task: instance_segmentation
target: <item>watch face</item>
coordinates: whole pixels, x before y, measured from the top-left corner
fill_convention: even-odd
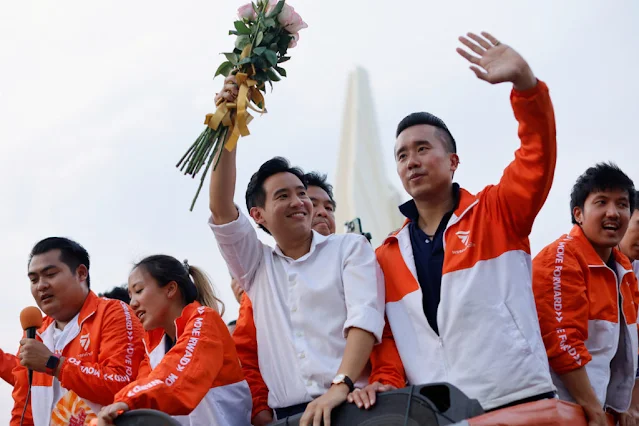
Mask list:
[[[335,384],[343,383],[346,376],[343,374],[339,374],[334,378],[332,383]]]
[[[57,366],[59,362],[59,358],[54,356],[50,356],[48,360],[47,359],[46,367],[50,369],[55,369]]]

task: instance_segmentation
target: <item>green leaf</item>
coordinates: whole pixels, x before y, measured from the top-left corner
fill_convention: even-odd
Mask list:
[[[254,79],[260,83],[263,83],[267,81],[268,79],[266,72],[261,69],[258,69],[253,77],[253,79]]]
[[[220,75],[227,77],[233,68],[233,64],[228,61],[224,61],[218,68],[215,73],[214,78]]]
[[[240,34],[236,31],[230,30],[229,33],[229,35],[238,35]]]
[[[285,4],[285,2],[284,0],[280,0],[277,4],[276,6],[268,16],[270,18],[276,17],[282,10]]]
[[[286,62],[292,58],[287,56],[283,56],[278,59],[278,63],[282,63]]]
[[[242,51],[246,46],[250,44],[250,39],[248,35],[242,35],[237,37],[235,44],[235,46],[238,50]]]
[[[261,46],[263,47],[257,47],[253,49],[253,53],[256,55],[262,55],[267,49],[268,48]]]
[[[249,28],[241,21],[236,21],[235,20],[234,25],[238,33],[242,35],[246,35],[251,34],[251,32]]]
[[[261,42],[262,42],[264,37],[264,34],[261,30],[257,35],[255,41],[255,46],[259,46]]]
[[[269,46],[267,45],[271,44],[275,37],[275,34],[272,33],[267,31],[265,35],[264,36],[262,43],[265,46]]]
[[[266,72],[270,81],[279,81],[282,79],[271,69],[267,69]]]
[[[272,67],[283,77],[285,77],[287,76],[286,71],[285,69],[277,66]]]
[[[264,25],[268,28],[276,27],[277,25],[276,20],[272,18],[268,18],[263,21]]]
[[[247,57],[240,60],[237,65],[242,65],[247,64],[252,62],[251,57]]]
[[[233,65],[237,65],[237,63],[239,59],[237,54],[235,53],[223,53],[228,61],[232,63]]]
[[[254,64],[257,69],[264,69],[269,67],[267,63],[262,56],[254,56]]]
[[[266,50],[263,55],[272,67],[273,66],[277,64],[277,55],[274,51],[270,50]]]

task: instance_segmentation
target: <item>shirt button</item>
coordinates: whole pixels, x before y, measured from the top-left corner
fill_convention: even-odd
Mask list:
[[[304,359],[305,358],[305,354],[306,353],[302,352],[298,355],[300,359]]]
[[[291,312],[295,313],[296,311],[297,313],[297,307],[292,307],[291,310]]]
[[[308,380],[306,384],[308,385],[306,386],[313,386],[313,384],[314,384],[312,380]]]
[[[301,331],[297,331],[296,334],[297,337],[301,337],[303,336],[303,332]]]

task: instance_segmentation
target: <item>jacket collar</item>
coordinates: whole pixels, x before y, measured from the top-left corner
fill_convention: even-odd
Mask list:
[[[99,302],[100,298],[93,292],[90,289],[89,292],[78,315],[78,325],[82,325],[85,320],[94,314],[97,309]],[[42,327],[37,331],[42,334],[50,325],[54,323],[55,319],[49,316],[45,316]]]
[[[176,341],[179,339],[191,317],[193,316],[196,310],[202,306],[199,302],[195,301],[183,307],[183,309],[180,316],[174,322],[176,329]],[[157,328],[146,333],[146,339],[148,344],[147,349],[148,353],[152,351],[161,343],[165,333],[163,328]]]
[[[477,204],[478,200],[477,196],[460,187],[457,183],[453,183],[453,194],[455,201],[455,206],[453,214],[447,226],[447,228],[458,221],[462,217],[473,207]],[[409,223],[418,219],[418,215],[416,205],[413,198],[399,207],[400,211],[407,217],[402,226],[402,227],[392,233],[383,241],[382,245],[392,242],[397,240],[397,235],[404,230]]]
[[[606,264],[597,253],[579,225],[574,225],[569,234],[578,244],[583,255],[584,255],[589,267],[593,267],[606,266]],[[612,248],[612,253],[615,260],[625,271],[632,271],[632,266],[628,258],[624,255],[615,247]]]

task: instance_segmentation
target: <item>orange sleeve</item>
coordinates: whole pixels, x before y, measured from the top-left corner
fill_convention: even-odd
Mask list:
[[[19,365],[19,359],[14,355],[6,353],[0,349],[0,378],[12,386],[16,385],[15,384],[15,380],[13,374],[13,369]]]
[[[259,412],[272,409],[268,405],[268,398],[269,390],[262,377],[259,369],[258,354],[256,331],[254,320],[252,304],[246,293],[243,293],[241,300],[239,314],[233,336],[238,356],[247,382],[251,391],[253,408],[251,418],[252,420]]]
[[[528,237],[536,217],[546,200],[553,181],[557,155],[556,133],[554,111],[547,85],[539,80],[535,87],[523,92],[511,91],[511,103],[515,117],[518,122],[518,135],[522,145],[515,153],[515,159],[505,170],[499,184],[487,191],[487,196],[495,201],[495,211],[520,237]]]
[[[199,307],[190,318],[183,332],[172,349],[165,355],[160,363],[144,378],[129,384],[116,395],[114,401],[126,403],[131,410],[145,408],[158,410],[171,415],[187,415],[193,411],[211,388],[222,367],[224,358],[224,349],[219,328],[220,324],[224,325],[217,312],[209,308]]]
[[[533,288],[542,336],[550,365],[557,374],[561,375],[585,366],[592,358],[585,345],[588,335],[589,301],[585,279],[582,268],[572,252],[560,241],[547,247],[538,254],[533,261]],[[558,256],[562,251],[564,256]]]
[[[12,394],[14,401],[14,405],[11,414],[10,426],[20,426],[21,416],[26,402],[27,406],[22,426],[34,426],[32,415],[31,404],[31,397],[27,402],[28,383],[27,369],[20,365],[18,365],[13,369],[13,374],[15,381],[14,388]]]
[[[59,375],[60,384],[66,389],[73,390],[78,396],[102,405],[112,404],[114,395],[127,384],[137,377],[139,365],[143,358],[145,353],[143,342],[144,331],[140,322],[136,320],[130,307],[123,302],[112,302],[105,307],[100,334],[100,346],[97,362],[86,362],[73,358],[67,358],[62,365]]]
[[[136,380],[139,380],[145,378],[150,374],[152,370],[148,356],[146,354],[140,364],[137,375]]]
[[[380,344],[374,346],[370,357],[371,365],[371,374],[369,380],[370,383],[379,382],[383,384],[388,384],[398,388],[402,388],[406,386],[406,380],[405,373],[401,359],[396,346],[394,338],[387,319],[385,318],[386,321],[382,336],[382,340]]]

